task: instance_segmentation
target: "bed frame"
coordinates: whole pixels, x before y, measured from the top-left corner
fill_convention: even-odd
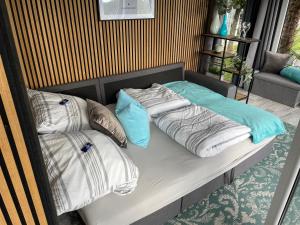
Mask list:
[[[159,83],[161,84],[174,81],[185,80],[199,84],[221,94],[226,97],[234,98],[236,88],[234,85],[228,84],[192,71],[184,71],[184,63],[177,63],[144,70],[107,77],[94,79],[40,89],[43,91],[56,92],[74,95],[79,97],[92,99],[102,103],[103,105],[114,103],[116,102],[116,93],[123,88],[145,88],[149,87],[154,83]],[[233,179],[269,155],[273,148],[273,141],[272,141],[255,154],[232,169],[192,192],[182,197],[174,202],[139,220],[131,225],[157,225],[162,224],[171,218],[173,218],[189,206],[201,200],[220,187],[231,183]]]

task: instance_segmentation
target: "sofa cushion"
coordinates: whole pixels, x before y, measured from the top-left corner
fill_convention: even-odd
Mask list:
[[[121,89],[118,94],[118,99],[117,104],[115,110],[116,115],[122,125],[127,136],[130,142],[134,144],[143,148],[147,148],[150,141],[150,135],[149,118],[147,110],[140,103],[134,99]]]
[[[127,144],[127,138],[123,129],[123,128],[116,117],[115,116],[110,110],[103,105],[97,102],[87,99],[87,109],[89,118],[90,126],[94,129],[99,131],[104,134],[108,136],[120,146],[126,148]]]
[[[299,84],[300,84],[300,67],[289,66],[287,67],[286,67],[282,70],[281,70],[280,74],[281,76],[286,78],[290,80]]]
[[[293,89],[299,91],[300,91],[300,84],[298,84],[276,74],[263,72],[261,72],[255,75],[255,79],[263,80],[268,82],[276,84],[280,86],[282,86]]]
[[[266,51],[264,64],[262,70],[263,72],[279,74],[280,72],[286,65],[290,59],[290,55],[288,54],[275,53],[268,51]]]

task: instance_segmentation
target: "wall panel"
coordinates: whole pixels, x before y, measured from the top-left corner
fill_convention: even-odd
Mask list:
[[[199,59],[198,51],[201,45],[200,36],[204,28],[209,0],[156,0],[155,19],[139,20],[105,21],[99,21],[98,0],[21,0],[5,0],[9,12],[9,16],[25,82],[28,87],[35,88],[49,86],[116,74],[178,62],[185,62],[186,69],[197,70]]]
[[[5,205],[1,207],[0,223],[3,218],[3,211],[2,207],[5,207],[9,215],[12,224],[33,224],[47,224],[46,218],[33,172],[25,143],[12,97],[4,69],[1,56],[0,57],[0,127],[0,196]],[[26,193],[25,186],[30,191]]]

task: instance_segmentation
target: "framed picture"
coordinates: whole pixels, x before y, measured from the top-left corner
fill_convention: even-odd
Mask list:
[[[114,20],[135,19],[145,19],[154,18],[154,12],[155,14],[154,5],[155,0],[99,0],[100,15],[100,19],[103,20]]]

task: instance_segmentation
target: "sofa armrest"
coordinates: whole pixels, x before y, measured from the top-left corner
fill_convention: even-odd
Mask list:
[[[236,86],[231,84],[226,83],[215,79],[204,75],[202,74],[191,71],[185,71],[185,80],[195,83],[210,89],[226,97],[231,98],[235,98]]]

